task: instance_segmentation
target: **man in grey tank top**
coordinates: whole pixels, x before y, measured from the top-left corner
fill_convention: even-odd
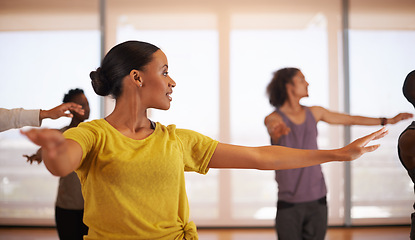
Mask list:
[[[413,121],[401,134],[398,141],[398,152],[399,158],[402,164],[407,171],[413,183],[415,183],[415,121]],[[403,89],[403,93],[407,100],[415,107],[415,70],[414,70],[408,74],[404,82]],[[415,212],[411,214],[411,226],[410,239],[413,240],[415,239]],[[415,204],[413,205],[414,209],[415,209]],[[415,185],[414,190],[415,192]]]
[[[341,113],[333,112],[319,106],[305,107],[300,104],[301,99],[308,96],[308,83],[300,70],[296,68],[284,68],[275,72],[272,79],[267,88],[270,103],[276,110],[265,118],[265,124],[271,139],[271,144],[302,149],[318,149],[317,142],[317,122],[322,121],[332,124],[353,125],[379,125],[394,124],[402,120],[414,117],[409,113],[401,113],[392,118],[374,118],[359,116],[353,116]],[[327,223],[326,185],[320,165],[309,167],[276,171],[275,178],[278,184],[278,197],[276,221],[276,230],[279,240],[324,239],[326,233]]]

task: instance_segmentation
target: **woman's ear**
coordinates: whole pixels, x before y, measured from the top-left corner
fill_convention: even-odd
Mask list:
[[[133,69],[132,71],[131,69],[130,76],[136,83],[137,84],[141,87],[142,87],[142,81],[140,77],[140,72],[137,70]]]

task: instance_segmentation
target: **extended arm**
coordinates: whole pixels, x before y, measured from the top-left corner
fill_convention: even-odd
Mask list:
[[[368,125],[366,126],[375,125],[381,125],[382,121],[382,118],[376,118],[360,116],[354,116],[342,113],[333,112],[326,109],[318,106],[310,107],[310,108],[317,121],[321,120],[326,122],[330,124],[353,125]],[[406,119],[412,118],[414,114],[408,113],[400,113],[392,118],[386,118],[384,124],[394,124]]]
[[[56,130],[48,129],[32,129],[26,132],[20,131],[25,135],[34,143],[42,147],[42,158],[47,168],[53,175],[58,176],[65,176],[75,170],[79,165],[81,161],[82,155],[82,149],[80,145],[76,142],[72,140],[65,139],[60,131]]]
[[[52,119],[56,119],[64,116],[67,117],[73,117],[72,113],[65,113],[68,111],[74,111],[82,115],[84,114],[84,110],[83,110],[81,105],[73,103],[64,103],[49,110],[26,110],[22,108],[8,109],[0,108],[0,132],[15,128],[20,128],[26,126],[34,126],[39,127],[41,124],[43,119],[48,118]]]
[[[209,168],[241,168],[250,169],[273,170],[288,169],[305,167],[333,161],[350,161],[355,159],[367,152],[371,152],[377,149],[380,145],[366,146],[370,141],[381,138],[387,134],[387,130],[383,128],[373,133],[358,139],[343,148],[332,150],[306,150],[289,148],[278,146],[250,147],[245,147],[219,143],[215,151],[209,164]]]
[[[0,132],[15,128],[20,128],[26,126],[34,126],[38,127],[40,126],[41,122],[39,118],[40,110],[26,110],[22,108],[8,109],[0,108]]]

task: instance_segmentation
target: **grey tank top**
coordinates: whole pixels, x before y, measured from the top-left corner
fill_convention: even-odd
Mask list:
[[[296,169],[280,170],[275,170],[275,178],[278,184],[278,201],[282,201],[294,203],[307,202],[316,200],[326,196],[327,192],[325,181],[320,165]],[[317,128],[317,123],[312,113],[309,108],[305,107],[306,117],[304,122],[300,124],[295,124],[283,113],[276,108],[276,112],[280,115],[287,126],[291,129],[290,133],[281,137],[277,143],[271,141],[272,145],[277,145],[300,149],[318,149],[317,142],[317,137],[318,133]]]

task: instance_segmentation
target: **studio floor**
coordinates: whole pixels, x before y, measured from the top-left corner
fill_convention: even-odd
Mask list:
[[[336,227],[329,227],[326,237],[326,240],[405,240],[409,239],[410,226],[388,226],[386,227],[354,227],[350,228]],[[274,230],[271,228],[245,228],[231,229],[224,228],[220,229],[199,229],[198,231],[200,240],[277,240]],[[0,227],[0,240],[59,240],[55,228],[34,228],[4,227]]]

